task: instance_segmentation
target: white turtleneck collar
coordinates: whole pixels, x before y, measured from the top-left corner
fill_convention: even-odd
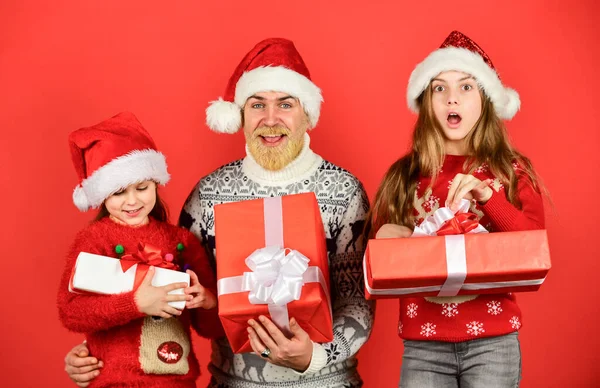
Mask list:
[[[254,181],[262,185],[271,186],[284,186],[302,179],[311,175],[315,172],[323,160],[320,156],[314,153],[310,148],[310,138],[308,133],[304,133],[304,145],[298,156],[281,170],[273,171],[268,170],[259,165],[250,153],[246,144],[246,156],[243,160],[242,169],[245,175]]]

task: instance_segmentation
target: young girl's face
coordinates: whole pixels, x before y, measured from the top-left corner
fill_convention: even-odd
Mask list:
[[[129,185],[124,189],[112,195],[105,200],[105,205],[107,210],[111,216],[124,223],[131,226],[135,226],[144,224],[148,222],[148,216],[154,207],[156,202],[156,182],[147,180],[136,184]]]
[[[446,153],[463,155],[466,151],[464,140],[468,134],[472,131],[482,112],[482,99],[476,82],[474,78],[468,74],[457,71],[449,71],[441,73],[431,81],[432,95],[432,105],[434,114],[441,126],[446,140],[445,145]]]

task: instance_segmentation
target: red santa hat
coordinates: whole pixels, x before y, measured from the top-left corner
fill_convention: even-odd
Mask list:
[[[311,127],[315,127],[319,119],[321,102],[323,101],[320,89],[311,81],[309,71],[300,55],[291,41],[280,38],[270,38],[260,42],[245,56],[237,67],[229,80],[224,96],[211,103],[206,111],[206,121],[208,126],[216,132],[225,133],[236,133],[241,126],[241,113],[246,100],[256,93],[270,91],[288,93],[299,100],[309,119]]]
[[[152,180],[163,185],[169,181],[170,176],[167,171],[166,161],[164,155],[157,151],[157,147],[148,133],[132,113],[126,112],[117,115],[94,126],[82,128],[72,132],[69,136],[69,142],[72,160],[80,181],[73,193],[74,204],[82,211],[98,207],[112,194],[132,184],[146,180]]]
[[[433,52],[413,70],[409,80],[407,91],[407,97],[409,108],[416,114],[419,110],[417,99],[429,84],[431,80],[443,71],[459,71],[469,74],[474,77],[481,88],[493,103],[496,113],[501,119],[512,119],[520,107],[520,101],[518,93],[514,90],[503,85],[491,60],[481,47],[465,35],[458,31],[453,31],[442,44],[440,48]]]

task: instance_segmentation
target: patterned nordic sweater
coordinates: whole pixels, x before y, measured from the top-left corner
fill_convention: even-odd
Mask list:
[[[177,263],[182,266],[186,264],[197,274],[201,284],[216,294],[216,282],[204,250],[195,236],[185,229],[150,218],[150,223],[134,228],[116,223],[106,217],[89,225],[78,234],[69,252],[58,292],[57,302],[60,320],[68,330],[85,333],[90,353],[106,363],[100,374],[89,387],[165,387],[195,387],[195,381],[199,374],[198,363],[193,352],[189,334],[190,320],[198,332],[205,336],[215,338],[223,334],[216,309],[209,310],[201,309],[185,310],[181,317],[166,319],[149,317],[139,311],[134,300],[134,291],[111,295],[71,293],[68,289],[71,274],[79,252],[86,252],[116,258],[115,247],[119,244],[124,247],[124,255],[137,252],[139,243],[150,244],[161,250],[163,255],[170,253],[177,257],[177,243],[183,243],[184,249]],[[175,353],[179,358],[175,363],[172,357]],[[172,352],[158,352],[170,349],[176,349]]]
[[[366,194],[360,182],[348,172],[324,160],[309,148],[310,139],[306,134],[304,146],[299,156],[282,170],[275,172],[262,169],[248,153],[246,158],[227,164],[200,180],[186,201],[180,217],[180,224],[201,238],[214,261],[215,256],[214,221],[214,205],[253,199],[309,192],[315,192],[321,211],[328,249],[332,293],[334,342],[314,345],[312,360],[308,370],[302,374],[291,369],[273,365],[253,353],[233,354],[225,338],[213,342],[213,354],[209,368],[213,376],[211,387],[251,388],[268,386],[277,387],[313,387],[326,388],[359,386],[360,378],[357,372],[355,354],[369,337],[373,321],[374,305],[364,299],[362,279],[362,260],[364,249],[361,234],[369,204]]]
[[[518,330],[521,326],[521,312],[516,302],[515,295],[511,293],[449,297],[405,298],[400,299],[400,310],[399,335],[405,340],[426,340],[456,342],[507,334]],[[490,232],[514,231],[540,229],[544,227],[543,205],[540,193],[534,190],[528,178],[520,171],[517,164],[513,165],[518,175],[518,196],[522,204],[522,210],[518,209],[507,200],[503,185],[490,172],[485,163],[474,171],[473,175],[481,180],[492,178],[493,195],[485,205],[473,204],[470,211],[478,215],[480,223]],[[418,182],[414,205],[417,224],[440,207],[444,206],[450,185],[456,174],[462,173],[466,157],[447,155],[439,175],[431,188],[431,178],[423,177]]]

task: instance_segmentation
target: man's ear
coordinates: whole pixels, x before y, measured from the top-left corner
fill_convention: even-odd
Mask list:
[[[307,111],[304,111],[305,115],[305,121],[307,129],[308,132],[314,128],[311,123],[310,119],[308,115],[309,114],[305,112]]]

